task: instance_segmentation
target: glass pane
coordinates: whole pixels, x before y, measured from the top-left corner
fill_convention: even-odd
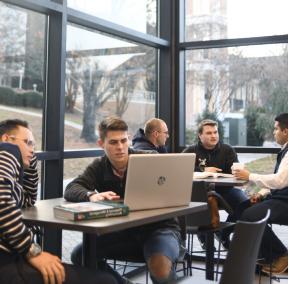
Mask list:
[[[68,0],[67,2],[69,7],[115,23],[129,28],[134,29],[140,32],[149,34],[153,35],[157,35],[157,1],[155,0],[106,0],[108,1],[96,0],[93,1],[89,0]]]
[[[86,168],[95,158],[96,157],[90,157],[90,158],[70,159],[65,159],[64,162],[64,174],[63,189],[65,190],[66,185],[73,179],[77,177],[79,175],[83,173]]]
[[[65,141],[65,148],[82,148],[95,147],[95,143],[97,138],[96,125],[105,117],[109,115],[116,115],[123,118],[128,124],[132,134],[140,127],[143,127],[145,121],[155,115],[156,77],[156,67],[157,53],[155,49],[127,42],[101,34],[92,32],[73,26],[68,26],[67,37],[66,85]]]
[[[42,114],[43,94],[45,83],[44,63],[45,51],[45,38],[46,16],[30,11],[17,8],[0,2],[0,33],[1,37],[0,52],[0,120],[11,118],[18,118],[27,120],[32,127],[37,143],[37,148],[41,150],[42,132]]]
[[[223,141],[232,145],[249,146],[275,146],[273,135],[274,116],[282,112],[287,112],[288,108],[288,44],[276,44],[274,45],[267,45],[187,51],[186,56],[186,143],[190,144],[196,141],[196,128],[200,119],[209,118],[218,119],[221,125],[220,136]]]
[[[186,41],[196,41],[216,39],[262,36],[282,34],[288,34],[287,23],[288,0],[256,0],[252,1],[248,0],[239,1],[233,0],[186,0],[186,17],[185,21],[186,35]]]
[[[94,157],[90,158],[70,159],[65,159],[64,162],[64,174],[63,189],[65,190],[66,185],[73,179],[84,172],[85,168],[96,158]],[[73,248],[78,244],[82,242],[82,234],[83,233],[74,231],[68,230],[70,231],[63,230],[62,233],[62,261],[66,262],[67,263],[71,263],[71,253]]]

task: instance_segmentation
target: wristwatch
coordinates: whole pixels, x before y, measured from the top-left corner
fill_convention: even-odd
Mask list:
[[[95,191],[88,191],[87,194],[86,194],[88,199],[90,199],[90,195],[91,196],[95,194],[97,194],[97,192]]]
[[[32,243],[27,254],[26,255],[27,258],[34,257],[38,255],[42,252],[42,250],[39,244],[36,243]]]

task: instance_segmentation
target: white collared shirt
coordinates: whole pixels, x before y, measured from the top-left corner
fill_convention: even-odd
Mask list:
[[[272,174],[268,174],[264,175],[260,174],[255,174],[253,173],[249,175],[249,180],[257,184],[261,189],[258,193],[264,196],[265,196],[270,193],[270,190],[276,190],[281,189],[287,186],[288,186],[288,152],[287,152],[281,161],[280,165],[277,172]],[[287,144],[283,145],[282,149],[288,144],[286,143]]]

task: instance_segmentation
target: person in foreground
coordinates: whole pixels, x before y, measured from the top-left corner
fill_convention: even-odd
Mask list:
[[[26,122],[18,119],[0,121],[0,283],[5,284],[12,283],[16,284],[20,283],[33,284],[58,284],[62,283],[77,284],[81,284],[85,276],[86,283],[93,284],[116,283],[112,276],[82,268],[77,268],[70,265],[63,265],[58,257],[46,252],[42,251],[40,246],[34,242],[33,231],[23,223],[22,219],[21,208],[33,206],[37,197],[38,176],[36,167],[38,163],[34,154],[34,140],[33,135]]]
[[[236,218],[247,221],[255,221],[269,209],[271,210],[270,222],[278,224],[288,225],[288,113],[282,113],[275,118],[274,131],[274,137],[277,143],[282,146],[281,151],[278,153],[274,173],[265,175],[251,173],[246,169],[238,170],[234,170],[234,174],[237,178],[253,182],[259,186],[261,190],[250,198],[250,200],[240,205]],[[265,260],[262,269],[263,272],[270,273],[270,262],[272,262],[272,273],[278,274],[287,270],[288,266],[288,251],[286,247],[276,235],[269,226],[267,226],[264,233],[260,249],[259,256]]]
[[[199,140],[197,144],[188,147],[182,152],[189,153],[196,153],[196,158],[195,171],[205,171],[214,172],[231,173],[231,167],[234,162],[238,162],[238,158],[236,153],[230,145],[219,142],[218,124],[215,120],[206,119],[201,121],[198,127],[198,136]],[[239,204],[248,199],[244,192],[242,190],[232,187],[224,186],[226,187],[216,186],[215,191],[221,195],[226,200],[233,210],[237,208]],[[229,234],[231,233],[231,229],[229,229],[220,236],[222,244],[225,248],[229,248]],[[233,217],[229,215],[226,222],[231,222]],[[199,240],[203,243],[204,236]]]
[[[178,258],[182,252],[180,230],[179,225],[175,219],[167,220],[96,237],[97,255],[97,259],[98,267],[111,268],[104,264],[103,259],[117,259],[136,254],[143,256],[147,264],[153,283],[175,283],[175,272],[173,268],[173,264]],[[140,151],[129,149],[128,128],[127,124],[122,120],[116,117],[108,117],[101,122],[99,126],[99,138],[98,143],[100,147],[104,149],[104,156],[96,158],[93,163],[88,166],[82,175],[72,181],[67,187],[65,191],[65,195],[66,200],[76,202],[86,201],[111,200],[115,200],[124,197],[128,159],[130,154],[144,153],[144,151]],[[72,256],[72,262],[76,264],[81,264],[81,257],[82,243],[74,249]],[[118,283],[124,283],[121,278]]]
[[[168,128],[166,124],[163,120],[156,118],[152,118],[145,123],[144,129],[139,128],[137,132],[134,136],[132,140],[132,144],[134,149],[143,150],[153,150],[158,152],[159,153],[167,153],[167,150],[165,144],[169,136]]]

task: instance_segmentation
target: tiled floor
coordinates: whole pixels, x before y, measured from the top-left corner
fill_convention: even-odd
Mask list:
[[[82,234],[79,232],[63,231],[63,251],[62,253],[64,262],[70,262],[70,255],[71,251],[75,245],[82,241]],[[274,225],[273,229],[288,248],[288,226],[282,226]],[[197,284],[199,279],[204,279],[205,275],[204,271],[197,270],[193,270],[193,276],[192,280]],[[145,273],[142,273],[130,279],[136,283],[145,283]],[[199,250],[200,248],[199,243],[195,237],[194,242],[194,249]],[[269,279],[263,275],[261,283],[264,284],[269,284]],[[288,283],[288,279],[284,280],[280,280],[280,282],[274,281],[271,283],[279,283],[283,284]],[[193,266],[204,266],[204,263],[194,263]],[[260,283],[258,278],[256,275],[256,279],[255,284]],[[221,218],[223,221],[226,216],[221,214]],[[151,282],[149,279],[149,284],[151,284]],[[182,274],[180,272],[180,277]],[[248,283],[243,283],[246,284]]]
[[[204,272],[199,271],[195,270],[193,273],[192,280],[192,284],[197,284],[203,280],[204,278]],[[130,279],[135,283],[140,284],[144,284],[145,282],[145,275],[144,273],[136,277]],[[272,284],[283,284],[288,283],[288,281],[287,279],[283,279],[279,281],[272,280]],[[268,277],[262,276],[261,280],[261,284],[269,284],[270,282]],[[259,284],[259,276],[256,276],[256,278],[254,284]],[[152,284],[151,280],[149,278],[148,284]],[[245,283],[243,284],[247,284],[249,283]],[[218,283],[217,281],[216,283]]]

